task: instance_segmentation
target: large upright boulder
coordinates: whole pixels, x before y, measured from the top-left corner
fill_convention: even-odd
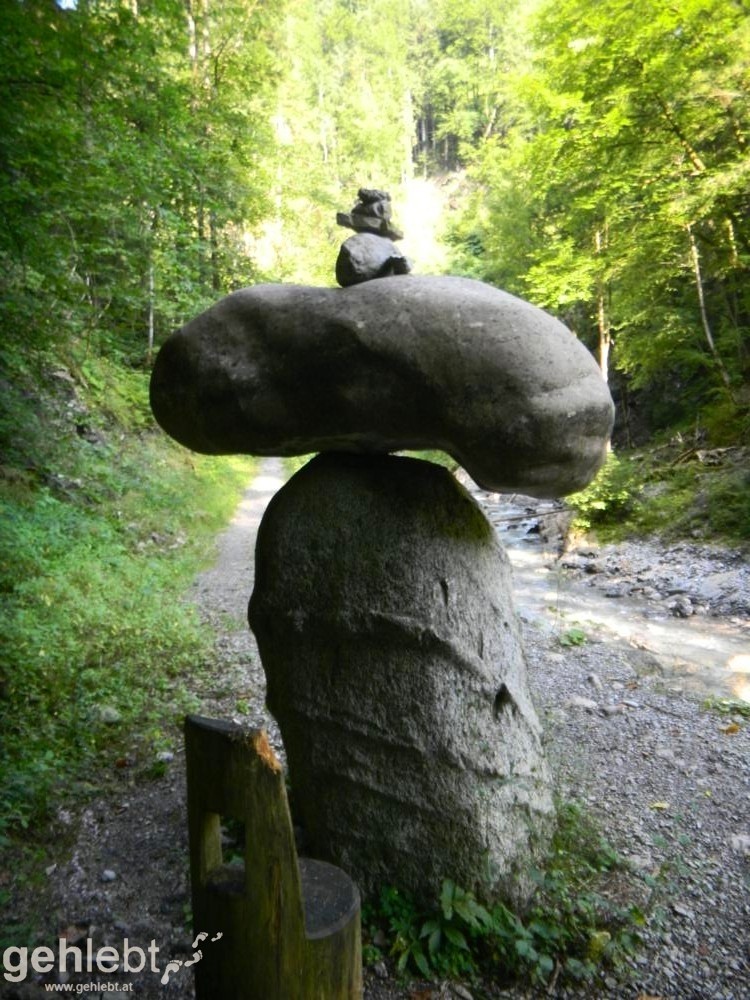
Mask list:
[[[483,897],[523,902],[531,890],[528,870],[547,845],[552,815],[550,784],[540,740],[540,727],[529,694],[507,558],[480,507],[446,470],[431,463],[396,456],[321,455],[296,474],[270,503],[259,531],[256,555],[256,581],[248,612],[267,678],[267,702],[281,729],[289,765],[293,814],[304,830],[312,854],[340,865],[365,888],[392,883],[433,901],[446,876]]]
[[[593,357],[568,329],[542,310],[483,283],[463,278],[394,276],[335,289],[265,284],[233,293],[184,326],[165,343],[157,358],[151,381],[152,408],[159,423],[172,436],[193,450],[213,454],[293,455],[328,450],[375,452],[436,448],[450,453],[483,488],[558,497],[584,487],[602,464],[613,418],[612,400]]]

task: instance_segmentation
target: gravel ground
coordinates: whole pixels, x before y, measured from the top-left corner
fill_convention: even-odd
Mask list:
[[[366,971],[366,1000],[435,1000],[454,997],[579,997],[678,1000],[749,1000],[750,991],[750,725],[706,709],[687,692],[670,692],[650,656],[601,632],[590,635],[582,646],[561,647],[558,626],[543,616],[526,616],[523,625],[531,679],[561,797],[582,803],[615,848],[630,861],[633,873],[615,893],[636,893],[649,914],[643,949],[627,971],[604,976],[587,990],[557,984],[551,988],[501,990],[489,982],[478,988],[422,983],[400,984],[387,964]],[[185,917],[189,902],[183,756],[179,744],[163,778],[136,784],[124,774],[120,789],[74,815],[63,811],[58,818],[60,848],[35,887],[12,899],[10,917],[22,924],[34,919],[44,941],[55,945],[58,935],[122,947],[123,936],[142,947],[155,940],[164,966],[167,955],[185,961],[194,951]],[[225,669],[214,690],[204,694],[203,713],[269,727],[271,740],[281,752],[278,732],[263,707],[263,673],[244,616],[251,588],[253,539],[263,507],[278,484],[280,465],[270,460],[244,500],[230,529],[220,538],[217,564],[197,581],[194,596],[205,618],[216,627],[218,652]],[[190,969],[180,967],[164,986],[153,972],[100,976],[100,980],[132,985],[132,994],[142,998],[193,997]],[[53,975],[35,976],[18,985],[0,984],[0,996],[15,1000],[43,995]],[[667,563],[675,580],[690,572],[678,550]],[[95,976],[72,974],[69,984],[96,982]],[[748,591],[738,592],[732,610],[747,606]],[[737,569],[727,554],[717,554],[719,564]],[[657,888],[649,889],[643,876],[654,876]]]

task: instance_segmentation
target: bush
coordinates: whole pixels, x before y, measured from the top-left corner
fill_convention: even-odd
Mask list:
[[[664,444],[628,456],[611,454],[596,479],[585,490],[566,499],[576,512],[573,529],[585,533],[593,528],[602,539],[616,541],[628,535],[658,534],[666,538],[698,537],[732,543],[750,539],[750,473],[747,449],[737,448],[703,452],[697,448],[687,446],[679,435]]]
[[[614,452],[609,452],[605,463],[593,481],[583,491],[567,496],[566,501],[576,512],[573,529],[583,532],[620,519],[632,509],[639,490],[633,478],[633,468],[631,464],[619,458]]]

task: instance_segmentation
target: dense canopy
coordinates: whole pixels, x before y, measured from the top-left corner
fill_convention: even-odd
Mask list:
[[[348,208],[360,184],[392,189],[396,211],[408,208],[411,179],[421,176],[442,196],[454,253],[446,269],[494,283],[558,314],[597,354],[626,411],[634,391],[650,427],[695,418],[720,438],[747,415],[750,230],[748,131],[750,18],[738,0],[687,0],[679,5],[621,0],[408,0],[316,0],[312,3],[197,0],[13,0],[0,11],[1,259],[4,341],[49,346],[74,357],[96,350],[139,362],[177,326],[228,291],[263,280],[331,284],[337,243],[335,211]]]

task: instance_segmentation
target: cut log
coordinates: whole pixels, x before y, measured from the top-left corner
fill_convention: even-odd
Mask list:
[[[356,885],[342,870],[324,862],[297,858],[282,768],[263,730],[248,730],[231,723],[191,716],[185,722],[192,899],[195,934],[206,933],[200,945],[202,958],[194,964],[197,1000],[353,1000],[362,997],[360,917],[360,897]],[[244,863],[227,863],[222,854],[221,822],[232,819],[244,825]]]

